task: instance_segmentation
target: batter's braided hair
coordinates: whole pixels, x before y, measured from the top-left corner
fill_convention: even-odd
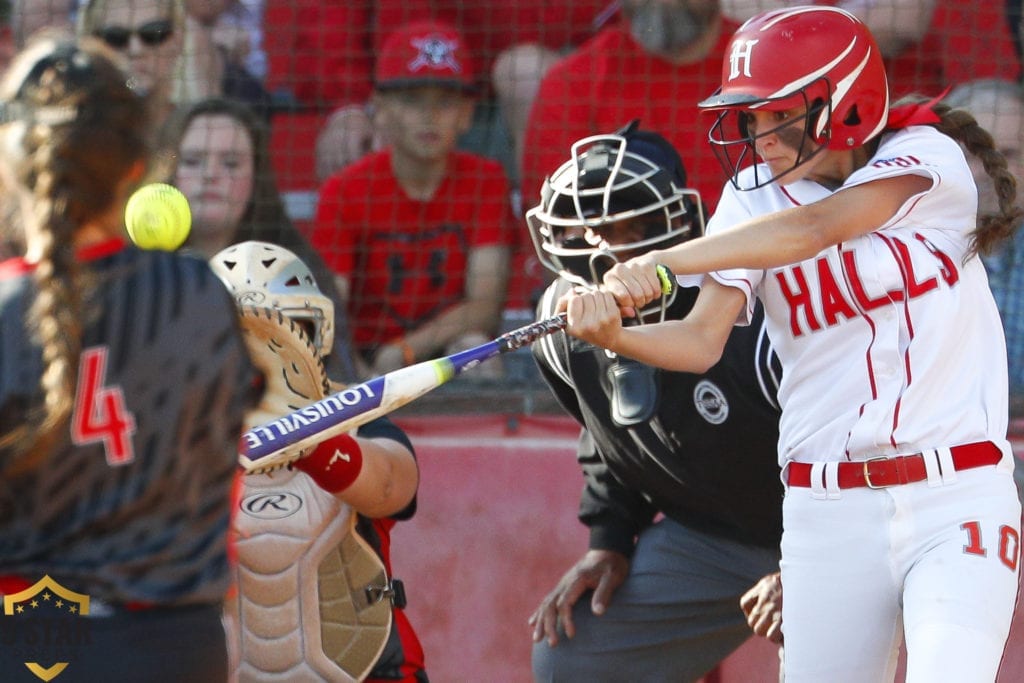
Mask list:
[[[991,134],[979,125],[971,113],[963,109],[954,109],[941,104],[934,109],[942,120],[936,127],[942,132],[959,141],[972,154],[979,158],[987,174],[992,178],[999,204],[999,213],[984,213],[979,218],[977,227],[972,234],[972,250],[986,255],[991,253],[998,245],[1012,236],[1019,224],[1024,212],[1017,204],[1017,178],[1008,170],[1006,158],[996,147]]]
[[[74,41],[68,38],[43,37],[29,45],[13,62],[0,88],[1,154],[9,179],[29,200],[23,217],[26,249],[35,266],[33,274],[36,291],[25,325],[41,346],[43,366],[37,405],[30,405],[26,421],[0,439],[0,447],[13,452],[5,471],[23,471],[36,465],[62,437],[73,405],[83,327],[83,280],[74,252],[74,240],[80,229],[110,211],[132,169],[147,158],[149,127],[144,100],[128,87],[127,78],[113,54],[95,40]]]
[[[932,126],[955,140],[981,161],[986,172],[993,181],[999,205],[999,213],[985,213],[979,216],[977,226],[971,235],[971,248],[967,256],[977,253],[990,255],[999,244],[1011,237],[1019,225],[1024,212],[1017,204],[1017,179],[1008,169],[1006,157],[997,149],[992,134],[979,125],[973,114],[965,109],[951,107],[941,101],[931,107],[940,120]],[[925,98],[910,96],[895,103],[922,102]]]

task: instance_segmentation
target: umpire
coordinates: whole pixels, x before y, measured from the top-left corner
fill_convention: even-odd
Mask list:
[[[630,681],[696,681],[750,637],[745,610],[757,632],[778,639],[780,605],[765,599],[777,587],[782,493],[776,458],[778,407],[775,396],[781,371],[767,339],[760,311],[751,326],[735,328],[718,363],[703,375],[661,371],[609,353],[563,334],[551,336],[533,346],[534,360],[562,406],[584,427],[577,452],[585,480],[578,517],[590,530],[589,550],[566,573],[533,613],[533,672],[537,681],[611,681],[627,672]],[[678,154],[661,135],[638,130],[636,121],[615,134],[587,138],[574,144],[571,158],[544,183],[540,204],[526,215],[539,260],[559,276],[541,297],[540,316],[553,315],[559,297],[574,287],[591,287],[614,262],[699,236],[704,226],[699,194],[686,188],[685,170]],[[692,306],[699,288],[682,286],[660,304],[643,311],[640,320],[681,319]]]

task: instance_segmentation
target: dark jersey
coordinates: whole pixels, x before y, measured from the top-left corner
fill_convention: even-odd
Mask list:
[[[652,370],[658,398],[652,418],[633,426],[621,426],[612,419],[610,372],[619,361],[611,354],[565,334],[552,335],[533,344],[533,353],[543,376],[564,408],[584,427],[578,455],[586,481],[580,505],[580,519],[591,529],[591,547],[632,553],[635,537],[660,512],[681,524],[744,542],[777,549],[781,534],[781,504],[783,492],[776,457],[779,409],[775,397],[781,371],[763,328],[763,319],[759,311],[752,325],[733,329],[720,361],[704,375]],[[556,299],[572,285],[560,279],[547,288],[538,307],[540,317],[552,316]],[[681,289],[668,313],[678,319],[693,305],[697,289]]]
[[[87,282],[83,347],[73,413],[69,424],[41,465],[25,475],[0,481],[0,575],[15,575],[34,582],[46,574],[71,589],[111,603],[179,604],[220,601],[229,585],[227,543],[237,447],[245,411],[254,406],[253,373],[239,328],[233,300],[204,260],[175,254],[142,251],[113,240],[79,255]],[[40,347],[26,334],[24,319],[35,293],[28,266],[16,259],[0,265],[0,424],[6,429],[23,419],[26,405],[37,404],[42,363]],[[0,453],[0,467],[7,466],[9,453]]]

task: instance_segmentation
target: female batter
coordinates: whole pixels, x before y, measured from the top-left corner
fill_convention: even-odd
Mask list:
[[[566,297],[571,333],[623,355],[674,370],[702,372],[716,361],[733,324],[748,320],[756,296],[764,302],[769,334],[783,364],[779,458],[786,487],[782,549],[786,681],[843,683],[893,680],[901,637],[908,643],[908,681],[993,681],[1007,637],[1017,590],[1020,509],[1012,480],[1012,456],[1007,439],[1007,363],[1000,321],[979,256],[1010,235],[1017,218],[1015,187],[1004,160],[969,114],[932,102],[891,107],[881,58],[869,30],[850,13],[827,7],[796,7],[755,16],[736,32],[724,56],[722,87],[699,106],[718,115],[710,136],[731,177],[706,237],[644,255],[610,270],[601,291]],[[683,321],[622,327],[620,315],[631,315],[659,291],[655,263],[663,263],[678,274],[710,273],[692,313]],[[999,190],[999,214],[976,221],[977,190],[957,140],[983,159]]]

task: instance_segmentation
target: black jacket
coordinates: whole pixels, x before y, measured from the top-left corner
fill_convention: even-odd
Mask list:
[[[542,375],[563,407],[584,427],[577,454],[586,478],[578,516],[591,530],[590,547],[632,554],[636,536],[660,512],[681,524],[735,540],[778,549],[781,532],[781,504],[783,492],[777,462],[779,408],[775,397],[782,370],[767,340],[759,307],[751,326],[734,328],[719,363],[702,375],[650,369],[658,397],[652,418],[633,426],[621,426],[612,419],[610,369],[620,361],[601,350],[562,333],[545,338],[532,347]],[[552,314],[555,300],[572,285],[560,279],[548,288],[538,306],[541,318]],[[681,289],[669,310],[669,318],[681,318],[693,305],[698,289]]]

